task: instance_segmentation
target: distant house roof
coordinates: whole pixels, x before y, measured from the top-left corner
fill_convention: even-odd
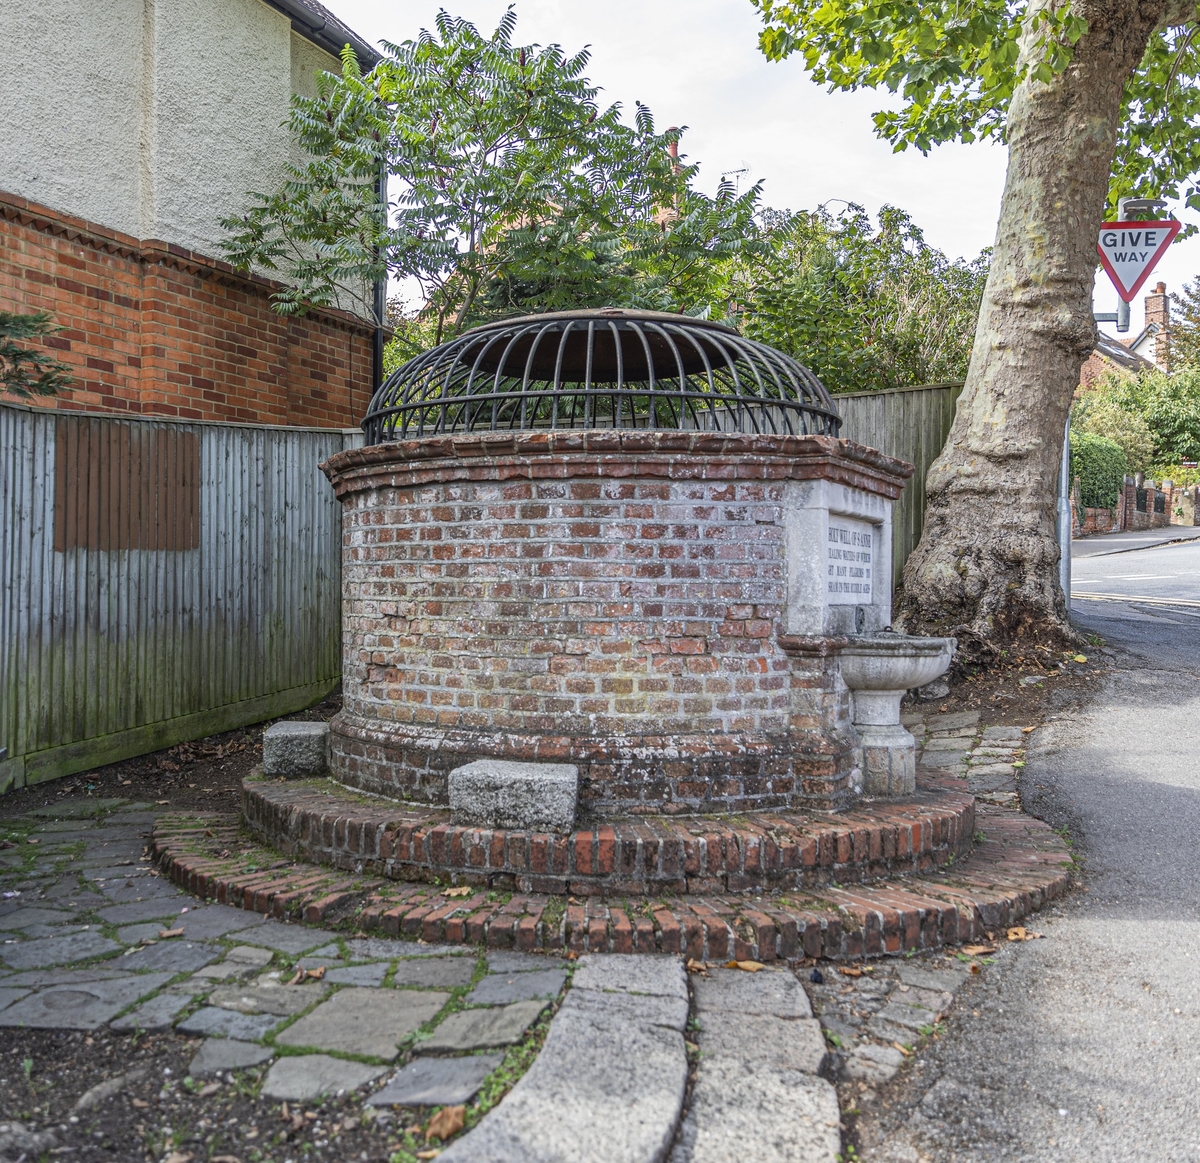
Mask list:
[[[1123,344],[1102,333],[1098,333],[1097,341],[1094,349],[1095,353],[1121,367],[1134,372],[1154,369],[1156,365]],[[1142,336],[1136,342],[1141,342]]]
[[[363,68],[370,69],[380,60],[380,54],[317,0],[265,0],[269,5],[289,16],[294,31],[335,56],[339,56],[344,46],[349,43]]]

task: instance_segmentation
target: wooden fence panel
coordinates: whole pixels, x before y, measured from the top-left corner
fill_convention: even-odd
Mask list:
[[[954,383],[875,392],[840,394],[832,398],[843,420],[840,435],[914,464],[915,470],[894,510],[893,537],[894,582],[898,584],[905,561],[919,540],[925,516],[925,479],[932,462],[940,452],[949,434],[962,384]]]
[[[362,439],[357,430],[346,431],[144,420],[34,409],[4,404],[0,406],[0,756],[0,792],[300,709],[328,692],[340,678],[340,506],[317,463]]]

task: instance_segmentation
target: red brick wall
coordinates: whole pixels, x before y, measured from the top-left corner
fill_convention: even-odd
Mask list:
[[[15,311],[48,310],[64,329],[46,343],[72,369],[77,385],[56,398],[33,401],[50,407],[163,415],[177,418],[347,428],[360,423],[372,393],[372,331],[366,323],[342,312],[322,311],[300,318],[283,318],[272,310],[270,296],[278,284],[234,271],[229,265],[158,241],[141,241],[0,192],[0,307]]]
[[[830,659],[799,658],[779,641],[786,588],[784,496],[788,481],[832,473],[847,484],[898,492],[900,483],[853,464],[837,440],[620,432],[603,434],[609,453],[587,455],[584,444],[600,433],[484,434],[413,443],[413,461],[384,447],[337,458],[329,468],[344,504],[343,581],[344,709],[332,726],[337,776],[367,790],[444,803],[446,772],[483,756],[579,764],[584,815],[745,810],[808,803],[830,809],[849,802],[850,744],[830,743],[831,724],[849,724],[847,691]],[[420,444],[451,454],[440,460],[421,460]]]

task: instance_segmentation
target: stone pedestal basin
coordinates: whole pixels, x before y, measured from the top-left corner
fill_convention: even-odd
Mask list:
[[[853,725],[862,742],[864,793],[875,796],[898,796],[910,794],[915,790],[915,739],[900,723],[900,702],[907,690],[924,685],[946,672],[957,644],[955,639],[912,636],[887,632],[852,637],[840,653],[841,676],[853,695]]]

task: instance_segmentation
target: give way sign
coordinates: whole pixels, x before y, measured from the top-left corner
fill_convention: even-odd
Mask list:
[[[1097,249],[1102,264],[1119,293],[1120,298],[1127,302],[1132,300],[1181,228],[1180,221],[1121,221],[1102,224],[1098,235]]]

